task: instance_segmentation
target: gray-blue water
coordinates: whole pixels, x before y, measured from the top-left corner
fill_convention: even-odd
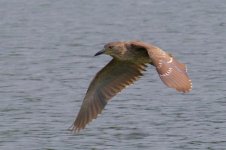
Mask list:
[[[133,0],[108,1],[104,0],[41,0],[37,1],[25,0],[0,0],[0,150],[40,150],[47,149],[51,150],[92,149],[110,149],[135,150],[139,149],[168,150],[226,150],[226,28],[226,0],[145,0],[141,1]],[[112,99],[106,107],[101,116],[92,122],[79,134],[73,134],[67,130],[71,125],[79,109],[89,83],[96,72],[112,58],[105,56],[93,57],[93,54],[101,49],[106,42],[137,39],[152,43],[171,53],[187,65],[190,76],[193,82],[193,91],[188,94],[182,94],[166,87],[160,80],[154,68],[150,66],[144,77]]]

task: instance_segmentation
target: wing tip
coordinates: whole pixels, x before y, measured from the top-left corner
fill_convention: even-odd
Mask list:
[[[85,128],[88,123],[92,121],[89,121],[85,123],[82,124],[75,121],[75,122],[67,129],[73,133],[78,133]]]
[[[187,87],[174,88],[179,92],[188,93],[192,90],[193,86],[192,88],[192,82],[189,78],[188,82],[190,82],[185,86]]]
[[[76,134],[77,133],[79,133],[81,128],[80,128],[77,126],[73,124],[68,128],[69,131]]]

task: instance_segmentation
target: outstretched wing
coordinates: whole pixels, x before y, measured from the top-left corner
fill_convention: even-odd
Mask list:
[[[150,53],[150,56],[157,71],[161,79],[168,87],[175,88],[177,91],[182,92],[189,92],[192,88],[192,83],[187,73],[187,69],[185,64],[181,63],[173,57],[169,55],[169,54],[158,48],[153,50],[148,50],[148,53]]]
[[[181,63],[174,58],[169,56],[167,53],[166,55],[162,55],[159,59],[159,57],[153,57],[152,59],[160,78],[168,87],[175,88],[177,91],[182,92],[188,92],[190,91],[192,87],[192,83],[188,76],[187,71],[185,64]]]
[[[109,99],[110,99],[127,86],[133,83],[141,76],[142,76],[142,71],[145,71],[146,65],[144,64],[137,64],[130,62],[122,61],[114,59],[112,59],[106,66],[97,73],[95,77],[90,84],[77,117],[74,123],[74,125],[72,129],[74,131],[78,131],[81,129],[85,128],[86,124],[88,124],[91,120],[96,118],[98,114],[100,114],[102,110],[103,110]]]
[[[158,73],[160,77],[164,84],[165,84],[169,87],[174,88],[178,91],[181,92],[189,92],[192,88],[192,83],[187,73],[186,65],[180,62],[173,57],[172,56],[172,55],[167,53],[161,49],[150,44],[147,44],[143,42],[139,41],[134,41],[130,43],[133,44],[131,45],[139,49],[140,48],[144,49],[147,51],[150,58],[152,62],[151,63],[155,66]]]

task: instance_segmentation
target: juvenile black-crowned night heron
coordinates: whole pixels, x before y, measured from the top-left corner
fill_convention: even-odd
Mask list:
[[[166,86],[173,88],[180,92],[189,92],[192,88],[192,83],[188,76],[186,66],[182,63],[177,60],[170,54],[155,46],[151,44],[145,43],[141,41],[129,41],[127,42],[112,42],[105,45],[103,50],[96,53],[95,56],[102,54],[106,54],[112,56],[113,58],[105,67],[98,72],[90,84],[77,117],[73,125],[72,130],[77,132],[85,127],[91,120],[96,118],[98,114],[100,114],[109,100],[127,86],[132,84],[142,76],[142,73],[146,68],[148,64],[155,66],[157,72],[160,78]]]

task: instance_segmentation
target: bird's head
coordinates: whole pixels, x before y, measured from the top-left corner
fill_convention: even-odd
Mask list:
[[[94,56],[97,56],[103,54],[109,55],[113,57],[117,57],[118,58],[123,55],[125,50],[125,46],[124,42],[113,42],[106,44],[104,47],[104,49],[96,53]]]

